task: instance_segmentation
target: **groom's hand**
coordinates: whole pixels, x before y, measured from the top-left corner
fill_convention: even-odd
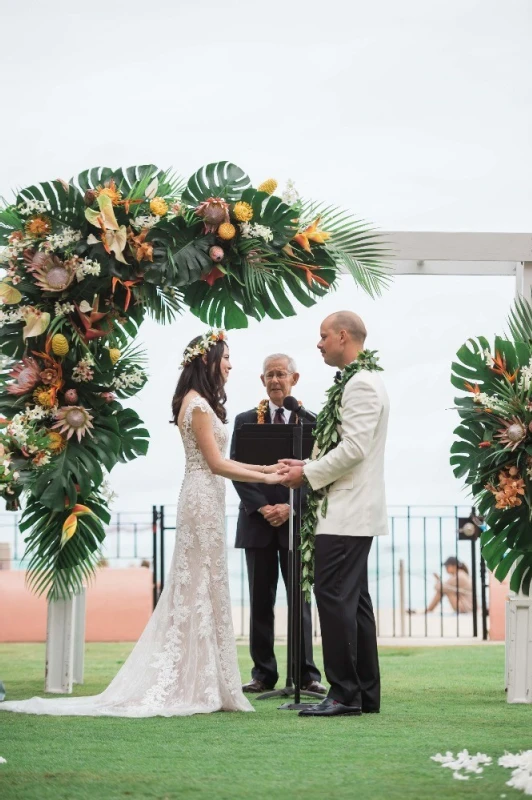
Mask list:
[[[282,477],[282,484],[287,487],[293,489],[300,488],[303,484],[303,463],[295,461],[297,462],[292,466],[288,465],[281,469],[280,473]]]
[[[288,459],[284,458],[286,459],[279,459],[279,463],[289,467],[298,466],[303,466],[305,462],[301,460],[295,459]]]

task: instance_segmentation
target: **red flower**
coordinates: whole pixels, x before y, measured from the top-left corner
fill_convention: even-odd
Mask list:
[[[225,273],[220,270],[216,265],[207,275],[202,276],[202,280],[206,282],[212,287],[215,281],[219,279],[224,277]]]

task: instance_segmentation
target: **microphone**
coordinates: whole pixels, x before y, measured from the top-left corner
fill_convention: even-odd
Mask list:
[[[290,411],[295,412],[299,415],[300,418],[305,419],[310,422],[316,422],[318,416],[311,411],[310,411],[299,405],[298,401],[294,397],[289,395],[284,399],[283,404],[284,408]]]

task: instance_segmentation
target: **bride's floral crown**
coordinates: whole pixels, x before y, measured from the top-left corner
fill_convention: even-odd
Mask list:
[[[183,368],[189,364],[198,357],[206,354],[217,342],[226,340],[227,336],[226,332],[223,330],[217,331],[213,329],[208,331],[194,346],[190,346],[185,349],[183,359],[180,366]]]

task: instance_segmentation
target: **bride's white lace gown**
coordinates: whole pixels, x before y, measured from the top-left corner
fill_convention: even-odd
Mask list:
[[[0,703],[0,710],[38,714],[135,717],[180,716],[219,711],[254,711],[242,691],[233,629],[225,546],[225,492],[224,479],[211,473],[197,445],[191,426],[193,408],[211,415],[216,440],[221,452],[225,453],[227,438],[226,429],[203,398],[194,396],[186,410],[181,431],[186,457],[186,469],[178,505],[176,543],[168,578],[155,610],[133,651],[107,689],[101,695],[76,698],[38,698]]]

